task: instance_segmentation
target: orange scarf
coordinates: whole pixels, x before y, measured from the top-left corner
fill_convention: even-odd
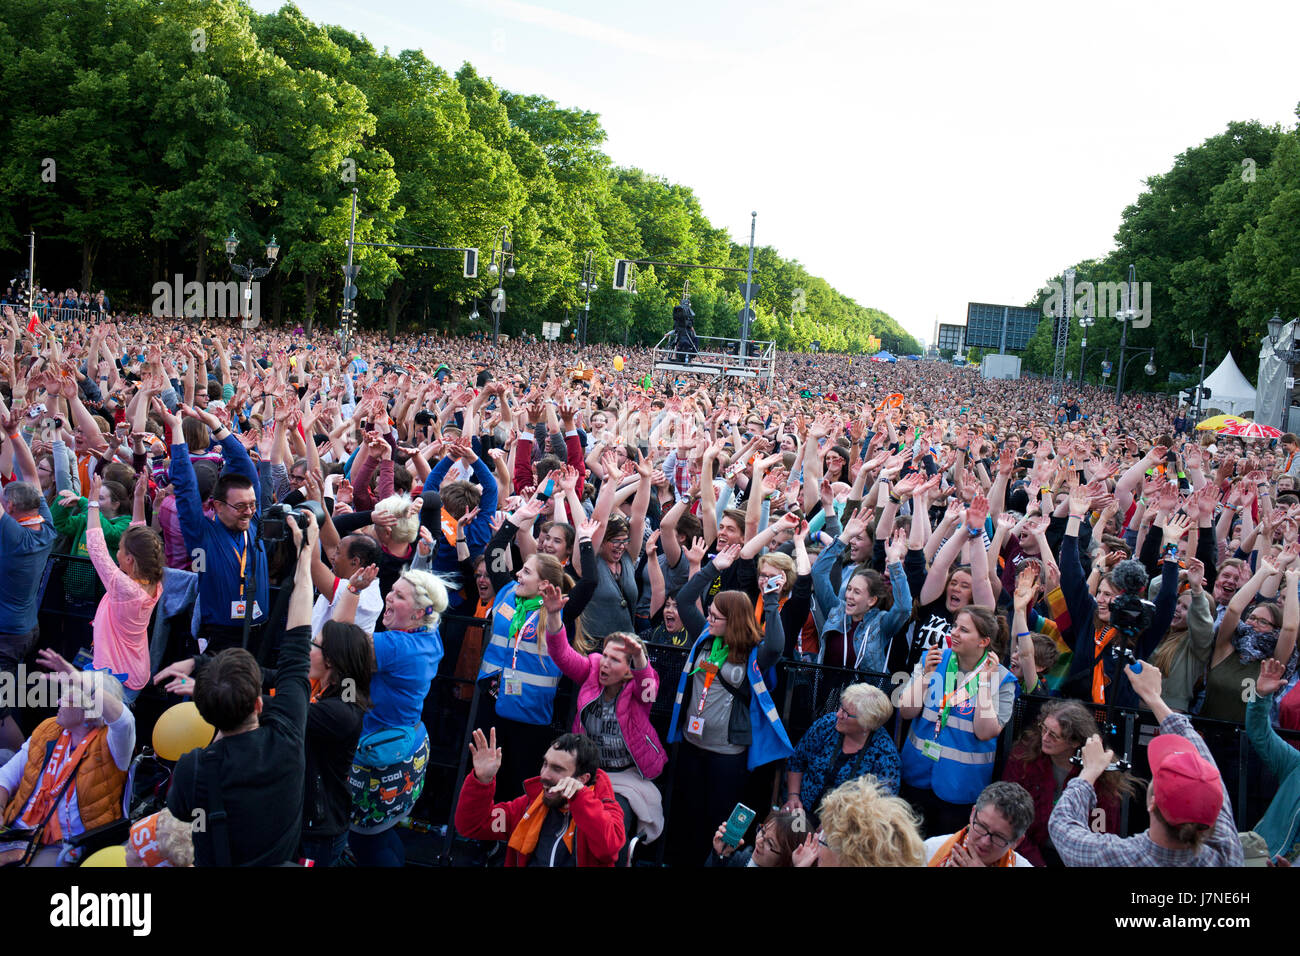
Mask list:
[[[523,817],[509,838],[508,846],[522,856],[529,857],[535,852],[546,816],[549,810],[543,802],[545,787],[529,806]],[[576,820],[571,816],[569,825],[563,837],[564,842],[570,853],[573,853],[574,836],[576,828]]]
[[[1118,630],[1112,626],[1108,628],[1103,632],[1099,630],[1095,635],[1095,655],[1097,659],[1092,673],[1092,702],[1096,704],[1105,704],[1104,690],[1108,682],[1104,672],[1102,653],[1116,634]]]
[[[761,629],[764,623],[763,615],[764,605],[764,596],[761,592],[755,606],[756,612],[756,620]],[[778,612],[783,609],[790,596],[789,593],[783,597],[779,598],[778,605]]]
[[[441,529],[448,546],[454,550],[456,546],[457,530],[457,520],[443,507],[441,514]]]
[[[947,860],[953,848],[960,843],[963,843],[970,827],[967,827],[949,837],[939,848],[929,862],[928,867],[942,867],[947,865]],[[1014,867],[1014,850],[1009,847],[1005,854],[989,866],[996,867]]]
[[[91,744],[107,730],[100,726],[87,734],[65,762],[63,758],[71,745],[71,734],[69,730],[63,730],[46,765],[37,791],[21,821],[23,827],[35,829],[49,813],[48,823],[42,835],[42,842],[47,845],[61,842],[63,835],[57,813],[50,813],[55,796],[60,792]],[[63,794],[65,800],[70,800],[75,792],[75,780]],[[55,773],[57,766],[62,769]]]

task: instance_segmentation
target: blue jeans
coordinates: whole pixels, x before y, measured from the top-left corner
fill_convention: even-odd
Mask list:
[[[394,826],[380,833],[372,834],[350,833],[348,839],[358,866],[373,867],[403,867],[405,862],[404,846],[398,833],[398,828]]]
[[[333,867],[337,865],[342,854],[348,844],[349,835],[346,831],[336,836],[303,837],[300,843],[299,854],[300,858],[314,860],[316,867]]]

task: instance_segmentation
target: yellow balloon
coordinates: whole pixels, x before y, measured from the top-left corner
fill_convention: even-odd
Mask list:
[[[206,747],[211,741],[215,733],[215,728],[203,719],[191,700],[174,705],[162,714],[155,725],[153,735],[154,750],[160,758],[173,762],[189,751]]]
[[[88,857],[81,863],[81,867],[126,867],[126,850],[124,845],[114,845],[99,849]]]
[[[616,356],[613,361],[613,364],[615,371],[622,371],[624,367],[624,359],[620,356]]]

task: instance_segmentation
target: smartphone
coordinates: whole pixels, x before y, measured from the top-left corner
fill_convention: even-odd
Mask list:
[[[726,823],[723,839],[725,845],[736,847],[749,827],[755,816],[755,811],[741,803],[737,803]]]
[[[763,591],[764,594],[779,592],[782,585],[782,579],[774,575],[768,579],[764,586]]]

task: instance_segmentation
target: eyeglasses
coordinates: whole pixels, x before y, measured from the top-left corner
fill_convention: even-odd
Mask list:
[[[323,650],[323,642],[316,640],[311,640],[311,645],[319,649]]]
[[[300,475],[290,474],[287,479],[292,483],[301,483],[307,480],[305,475]]]
[[[857,719],[857,715],[846,709],[843,705],[839,705],[836,712],[845,716],[851,719]]]
[[[1053,741],[1061,741],[1065,739],[1065,737],[1044,727],[1043,730],[1043,736],[1047,739]]]
[[[978,837],[987,837],[993,844],[996,848],[1003,849],[1009,846],[1011,841],[1005,837],[990,830],[976,818],[972,820],[970,827],[971,831]]]
[[[251,515],[256,513],[257,507],[256,502],[251,502],[240,504],[235,504],[225,501],[217,501],[221,504],[240,514]]]

